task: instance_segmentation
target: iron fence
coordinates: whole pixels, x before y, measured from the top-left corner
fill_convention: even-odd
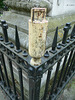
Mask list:
[[[41,65],[37,66],[32,66],[30,63],[30,61],[31,57],[29,56],[27,51],[20,48],[19,36],[18,35],[17,26],[14,27],[16,27],[15,36],[15,44],[10,41],[9,41],[8,37],[8,33],[7,32],[8,26],[6,23],[6,21],[1,21],[1,26],[3,31],[4,37],[0,36],[0,84],[1,88],[5,91],[10,98],[12,100],[25,100],[23,84],[23,71],[24,71],[28,74],[29,84],[29,100],[55,100],[58,96],[65,86],[69,81],[75,74],[75,24],[71,33],[71,35],[68,39],[67,37],[69,29],[71,28],[70,23],[67,23],[65,27],[64,28],[64,32],[62,42],[61,42],[58,44],[57,44],[58,28],[57,26],[54,38],[52,45],[52,49],[46,51],[46,52],[42,58],[41,57],[42,61]],[[18,92],[16,88],[15,80],[13,71],[13,67],[12,62],[14,62],[18,68],[19,83],[20,89],[21,94],[18,94]],[[41,81],[42,77],[45,72],[47,72],[47,77],[45,85],[44,94],[42,98],[40,98]],[[6,56],[9,63],[9,66],[11,75],[12,85],[10,83],[9,74],[8,76],[7,68],[4,56]],[[51,86],[49,86],[51,81],[51,75],[53,68],[53,67],[56,63],[57,64],[53,79],[52,80]],[[22,98],[19,98],[20,97]]]

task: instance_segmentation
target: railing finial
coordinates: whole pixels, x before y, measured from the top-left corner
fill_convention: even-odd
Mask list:
[[[57,42],[58,32],[58,28],[57,26],[56,30],[53,41],[52,46],[52,50],[49,52],[53,53],[56,53]]]
[[[17,26],[15,24],[15,39],[16,51],[18,53],[22,51],[20,48],[20,43],[18,33]]]
[[[2,25],[7,23],[6,22],[5,20],[1,20],[1,26],[4,26]]]
[[[9,44],[8,35],[7,28],[8,30],[8,25],[7,24],[3,24],[2,28],[3,30],[4,36],[5,44]]]
[[[67,37],[70,27],[71,29],[70,23],[66,23],[66,25],[63,30],[64,30],[64,33],[62,41],[62,45],[65,46],[66,44]]]

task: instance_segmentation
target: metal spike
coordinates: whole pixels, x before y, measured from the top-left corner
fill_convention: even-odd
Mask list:
[[[7,24],[3,24],[3,27],[4,39],[6,45],[9,44],[8,35],[7,31],[8,27],[8,25]]]
[[[53,53],[56,53],[57,42],[58,32],[58,28],[57,26],[56,30],[53,41],[52,46],[52,50],[49,52]]]
[[[72,40],[75,36],[75,24],[71,33],[71,38]]]
[[[20,43],[18,33],[17,26],[15,24],[15,40],[16,50],[14,50],[18,53],[22,51],[20,48]]]

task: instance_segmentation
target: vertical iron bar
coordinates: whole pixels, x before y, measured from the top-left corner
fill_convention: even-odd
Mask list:
[[[4,70],[7,83],[9,93],[11,93],[11,88],[10,88],[8,76],[6,67],[4,57],[2,53],[1,52],[1,57],[2,63]]]
[[[0,75],[0,83],[2,81],[1,78],[1,72]]]
[[[71,58],[73,51],[74,50],[72,50],[69,57],[66,67],[65,71],[63,75],[62,81],[65,81],[65,79],[68,68]]]
[[[69,68],[67,72],[67,75],[69,75],[69,74],[72,69],[72,63],[75,63],[74,61],[75,57],[75,51],[71,60],[71,62],[69,66]]]
[[[67,58],[68,53],[67,55],[66,53],[66,56],[65,56],[63,64],[60,75],[57,85],[57,88],[59,87],[61,82],[61,80],[63,73],[65,66]],[[56,88],[56,93],[57,91],[57,90]]]
[[[57,76],[59,69],[61,61],[62,60],[58,61],[55,74],[52,87],[51,90],[49,97],[49,100],[51,100],[53,92],[55,85],[55,81],[56,83]]]
[[[74,71],[75,69],[75,53],[74,51],[73,61],[72,59],[73,63],[72,61],[72,66],[71,70]]]
[[[74,61],[72,65],[72,71],[74,71],[75,73],[75,58]]]
[[[46,100],[48,89],[49,84],[51,75],[51,70],[53,69],[49,69],[48,72],[46,84],[44,95],[43,100]]]
[[[0,71],[2,79],[2,82],[5,88],[6,84],[4,78],[3,71],[2,73],[1,63],[0,66]]]
[[[10,59],[8,59],[9,63],[10,70],[12,82],[13,85],[14,95],[15,100],[18,100],[17,96],[15,83],[13,71],[12,62]]]
[[[18,70],[19,74],[19,79],[21,92],[21,100],[24,100],[24,95],[23,82],[23,78],[22,74],[22,70],[19,66]]]

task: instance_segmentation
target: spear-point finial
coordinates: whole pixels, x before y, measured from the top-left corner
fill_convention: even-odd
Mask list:
[[[53,53],[56,53],[57,42],[58,32],[58,28],[57,26],[56,30],[53,41],[52,46],[52,50],[49,52]]]
[[[8,25],[7,24],[3,24],[3,31],[5,44],[9,44],[8,35],[7,28],[8,30]]]
[[[75,24],[74,26],[71,33],[71,38],[72,40],[75,36]]]
[[[15,24],[15,40],[16,50],[14,50],[18,53],[22,51],[20,48],[20,43],[18,33],[17,26]]]

